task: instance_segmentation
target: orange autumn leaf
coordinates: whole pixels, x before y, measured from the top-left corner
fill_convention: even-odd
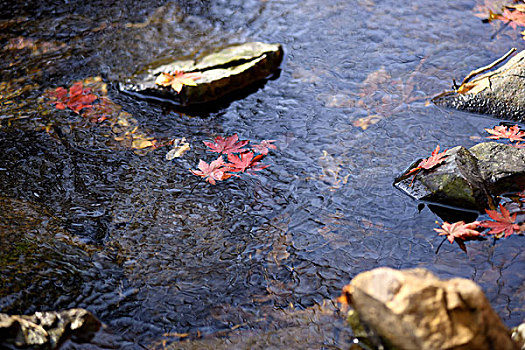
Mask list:
[[[189,86],[196,86],[198,85],[194,82],[202,77],[200,73],[186,73],[182,71],[174,71],[172,74],[163,72],[158,75],[155,81],[155,84],[166,87],[170,87],[178,93],[180,93],[184,85]]]

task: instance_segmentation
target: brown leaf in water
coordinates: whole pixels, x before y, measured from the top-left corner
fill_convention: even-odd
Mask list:
[[[377,114],[373,114],[366,117],[363,117],[353,121],[352,125],[356,127],[360,127],[363,130],[365,130],[370,126],[375,124],[381,120],[381,116]]]

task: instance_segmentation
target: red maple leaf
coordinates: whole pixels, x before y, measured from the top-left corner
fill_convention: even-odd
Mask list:
[[[277,149],[277,147],[275,145],[271,144],[277,140],[264,140],[260,142],[260,144],[252,146],[252,150],[263,155],[267,155],[269,151],[269,149]]]
[[[513,11],[511,11],[505,8],[503,14],[501,15],[497,15],[497,18],[501,20],[505,23],[508,23],[514,30],[518,25],[521,26],[525,26],[525,13],[522,12],[517,10]]]
[[[505,238],[511,235],[516,232],[520,232],[520,227],[515,221],[517,216],[517,212],[511,216],[509,210],[505,208],[502,204],[499,204],[500,211],[494,210],[486,210],[486,212],[494,221],[485,220],[480,223],[480,227],[490,228],[488,234],[494,234],[496,238],[501,238],[503,234]]]
[[[206,179],[206,181],[215,186],[217,180],[218,181],[227,179],[234,175],[226,172],[230,170],[227,166],[226,168],[224,162],[221,156],[209,164],[202,160],[199,161],[198,168],[201,170],[189,170],[195,175],[200,176]]]
[[[259,155],[255,156],[254,152],[248,152],[246,153],[241,153],[238,157],[232,154],[228,154],[228,161],[231,163],[226,163],[226,166],[230,168],[230,171],[235,172],[244,172],[249,169],[255,171],[260,171],[270,166],[268,165],[261,165],[258,161],[263,158],[263,155]],[[256,175],[252,172],[246,172],[252,175]]]
[[[413,182],[418,172],[424,169],[428,170],[433,168],[442,163],[448,155],[445,155],[446,151],[446,148],[443,152],[439,153],[440,147],[438,144],[433,152],[432,150],[431,156],[427,158],[422,160],[417,166],[409,171],[407,175],[414,173],[414,176],[411,183]]]
[[[48,103],[54,104],[57,109],[63,110],[67,107],[74,111],[75,113],[80,114],[80,111],[85,108],[91,108],[94,101],[98,99],[98,95],[90,94],[91,89],[84,89],[82,82],[76,82],[70,87],[69,92],[65,89],[59,86],[55,91],[50,93],[49,95],[53,100]]]
[[[422,169],[426,169],[428,170],[440,164],[444,161],[447,156],[445,153],[447,150],[442,151],[444,152],[439,153],[440,146],[438,144],[433,152],[432,150],[431,156],[428,158],[422,160],[417,167],[417,168]]]
[[[175,71],[171,73],[160,73],[157,77],[155,81],[156,85],[167,86],[171,86],[177,93],[181,92],[183,85],[192,86],[197,86],[195,80],[201,79],[201,74],[196,72],[190,73],[186,73],[182,71]]]
[[[523,138],[525,136],[525,132],[522,131],[521,132],[517,124],[509,128],[508,130],[506,126],[500,125],[502,126],[496,126],[492,129],[484,129],[489,133],[493,135],[486,138],[494,139],[507,138],[511,141],[525,141]]]
[[[481,233],[475,229],[481,224],[477,221],[470,223],[465,224],[465,221],[459,221],[451,224],[445,221],[440,228],[433,229],[441,235],[445,235],[448,240],[452,243],[456,240],[460,240],[464,241],[472,238],[481,236]]]
[[[244,140],[239,141],[237,133],[225,139],[221,136],[217,136],[215,139],[215,143],[211,142],[203,141],[206,146],[210,148],[211,152],[215,152],[228,155],[234,153],[242,153],[247,151],[247,149],[242,148],[250,141]]]

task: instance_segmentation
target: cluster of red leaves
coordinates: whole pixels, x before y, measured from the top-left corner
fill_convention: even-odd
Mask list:
[[[236,173],[243,173],[255,175],[254,171],[261,171],[270,165],[264,165],[259,162],[264,156],[268,154],[269,149],[278,149],[275,145],[271,144],[276,140],[264,140],[259,144],[252,146],[252,148],[245,148],[250,141],[248,140],[239,140],[238,135],[236,134],[225,138],[221,136],[217,136],[213,142],[204,141],[203,143],[213,152],[220,153],[220,156],[209,164],[199,159],[198,170],[189,170],[195,175],[205,178],[207,182],[214,185],[218,181],[225,180],[233,176],[239,177]],[[227,156],[227,162],[224,161],[223,155]]]
[[[441,146],[437,145],[433,152],[432,150],[431,156],[425,159],[421,160],[419,164],[415,167],[409,171],[407,175],[414,174],[411,184],[414,180],[416,176],[420,171],[425,170],[429,170],[435,167],[443,162],[447,156],[445,154],[447,150],[439,153],[440,147]]]
[[[98,96],[91,93],[91,90],[87,88],[83,88],[82,82],[76,82],[70,87],[69,91],[62,87],[58,87],[48,95],[51,100],[47,103],[54,104],[57,109],[63,110],[68,108],[75,112],[75,113],[80,114],[80,111],[85,108],[89,108],[93,107],[92,103],[99,98]]]
[[[507,128],[508,126],[500,125],[495,127],[492,129],[485,129],[488,133],[492,135],[487,137],[488,138],[497,140],[502,139],[507,139],[511,142],[515,142],[517,143],[511,144],[513,147],[522,148],[525,146],[519,142],[525,141],[524,136],[525,136],[525,132],[521,131],[518,125],[515,125],[511,127]]]
[[[476,221],[469,223],[461,221],[451,224],[445,221],[441,226],[441,228],[435,228],[434,230],[448,239],[452,243],[457,242],[462,249],[466,251],[466,248],[464,242],[468,240],[477,239],[481,238],[485,233],[488,235],[494,235],[495,238],[506,238],[513,234],[518,234],[523,232],[521,227],[516,223],[517,213],[510,215],[510,211],[501,204],[499,206],[499,210],[486,210],[487,215],[493,220]],[[488,229],[488,231],[484,232],[483,231]]]

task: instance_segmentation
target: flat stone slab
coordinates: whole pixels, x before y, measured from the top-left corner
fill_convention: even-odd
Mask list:
[[[182,106],[187,106],[215,101],[232,92],[240,90],[269,77],[277,70],[283,59],[283,50],[281,44],[270,44],[259,42],[251,42],[243,44],[230,46],[195,60],[180,60],[152,67],[142,73],[137,74],[119,85],[122,91],[144,98],[154,98],[171,101]],[[176,72],[195,73],[199,76],[194,85],[184,85],[179,93],[169,86],[161,86],[155,83],[161,73],[170,73]]]

